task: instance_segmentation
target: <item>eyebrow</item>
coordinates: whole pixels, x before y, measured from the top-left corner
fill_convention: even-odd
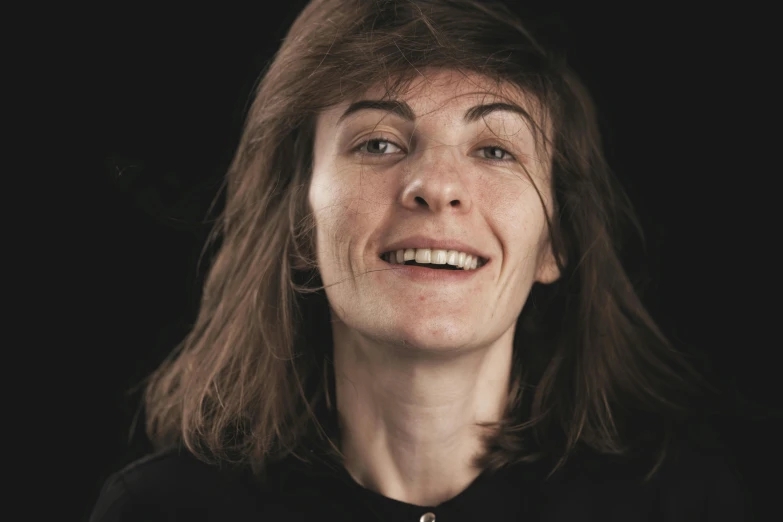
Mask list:
[[[337,121],[338,125],[346,118],[350,115],[362,110],[378,110],[392,113],[408,121],[414,121],[416,118],[415,114],[411,108],[406,102],[397,100],[360,100],[350,105]],[[515,104],[502,102],[479,105],[469,108],[464,115],[464,122],[471,123],[490,114],[490,113],[500,111],[506,111],[518,114],[529,121],[531,116],[523,109]]]

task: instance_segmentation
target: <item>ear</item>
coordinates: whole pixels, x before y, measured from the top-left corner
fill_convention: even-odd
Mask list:
[[[548,240],[539,257],[536,272],[535,281],[544,284],[550,284],[558,280],[561,274],[550,242]]]

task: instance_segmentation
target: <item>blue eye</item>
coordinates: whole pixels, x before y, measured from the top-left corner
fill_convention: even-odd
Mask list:
[[[359,144],[355,149],[358,152],[370,155],[384,155],[389,153],[400,152],[398,151],[390,150],[390,148],[396,148],[401,150],[402,149],[391,141],[379,138],[375,138],[373,139],[367,140]]]
[[[402,148],[389,140],[378,138],[373,138],[362,142],[354,148],[355,152],[365,155],[372,155],[379,156],[402,152]],[[485,152],[483,159],[495,162],[501,162],[514,161],[515,157],[503,148],[496,146],[487,146],[478,149]],[[489,156],[485,153],[489,150]]]
[[[482,147],[481,150],[486,151],[491,151],[490,156],[483,158],[493,161],[512,161],[515,159],[513,155],[504,149],[500,147],[494,146],[489,146],[485,147]]]

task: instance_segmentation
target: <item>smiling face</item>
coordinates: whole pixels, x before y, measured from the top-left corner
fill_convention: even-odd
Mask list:
[[[308,198],[315,217],[317,260],[332,312],[352,332],[365,339],[427,352],[479,348],[513,336],[514,325],[534,282],[550,283],[559,277],[548,239],[545,212],[539,192],[548,210],[552,208],[549,160],[538,151],[531,125],[515,107],[535,116],[534,104],[520,93],[509,97],[510,88],[500,94],[492,81],[477,75],[464,76],[451,71],[429,71],[390,103],[379,87],[320,114],[316,124],[313,173]],[[477,270],[449,270],[389,264],[389,251],[412,249],[422,257],[429,247],[433,262],[441,249],[459,263],[459,254],[448,254],[449,249],[480,256]]]

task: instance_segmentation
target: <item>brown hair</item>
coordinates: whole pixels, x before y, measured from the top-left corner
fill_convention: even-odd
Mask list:
[[[562,59],[544,50],[504,5],[470,0],[313,0],[297,18],[259,85],[225,186],[226,206],[211,239],[221,242],[205,284],[198,318],[188,337],[150,378],[145,395],[148,435],[157,448],[182,441],[192,453],[207,460],[249,462],[259,472],[267,463],[290,454],[305,458],[318,447],[339,460],[328,310],[314,255],[314,223],[307,201],[312,162],[315,121],[319,112],[376,85],[386,85],[389,95],[399,92],[425,67],[476,73],[515,86],[534,97],[544,107],[552,126],[552,185],[556,205],[548,228],[562,276],[555,284],[535,286],[518,320],[514,351],[515,365],[506,417],[487,439],[487,451],[477,464],[495,470],[507,464],[555,456],[559,468],[579,445],[606,455],[631,455],[638,441],[654,442],[656,459],[646,478],[650,478],[665,457],[673,427],[685,421],[704,392],[715,391],[667,341],[643,307],[617,256],[618,223],[635,221],[627,200],[613,179],[604,160],[594,107],[582,83]]]

